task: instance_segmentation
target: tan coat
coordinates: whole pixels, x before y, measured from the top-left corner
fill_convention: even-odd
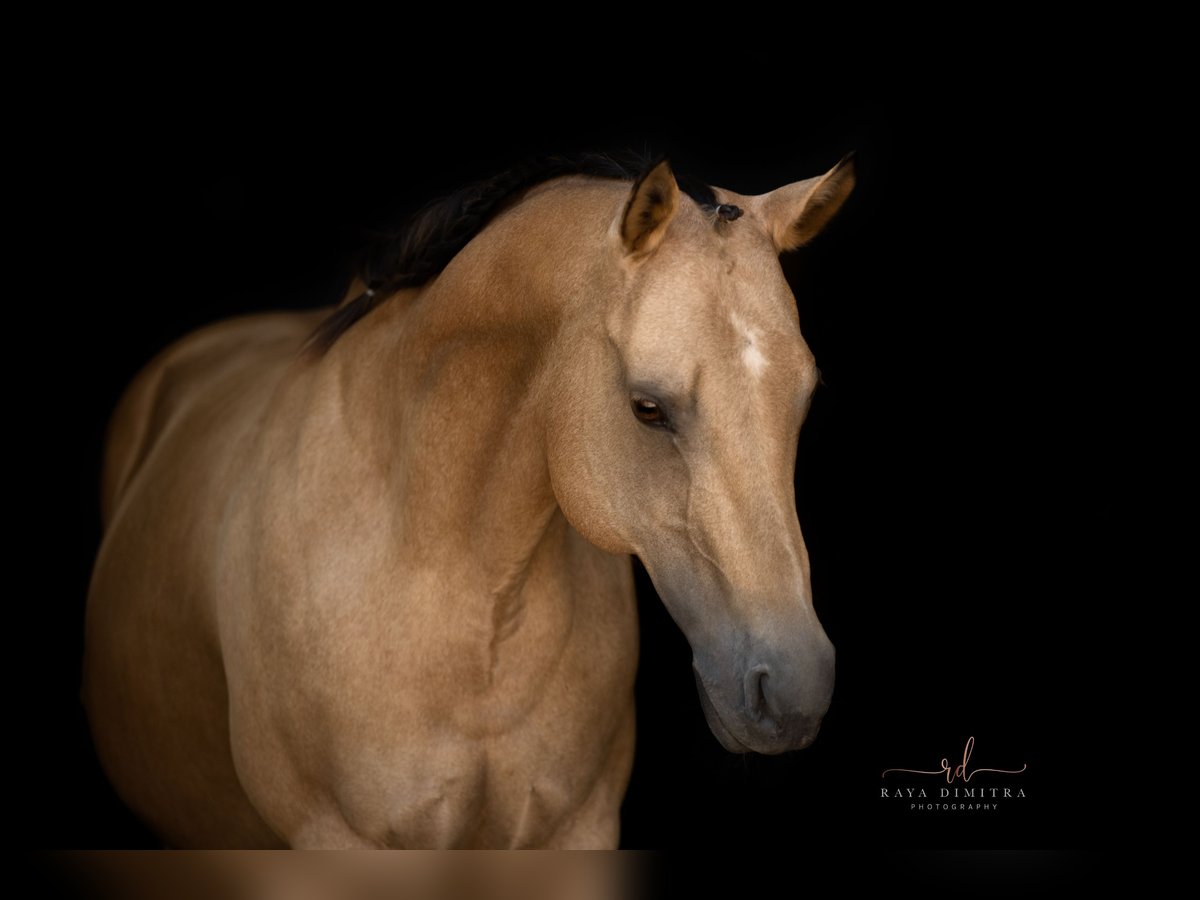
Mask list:
[[[391,297],[322,353],[302,348],[324,313],[265,315],[222,322],[185,338],[154,360],[127,390],[112,424],[103,481],[105,532],[89,594],[84,694],[100,759],[121,796],[171,844],[184,847],[616,846],[619,808],[633,760],[637,624],[629,554],[638,553],[693,647],[702,703],[717,736],[729,749],[777,752],[811,742],[833,688],[833,652],[811,608],[807,559],[791,492],[796,437],[817,377],[776,255],[812,237],[853,186],[853,166],[755,198],[718,193],[746,215],[728,222],[681,196],[665,163],[636,184],[579,177],[557,179],[533,189],[476,237],[427,286]]]

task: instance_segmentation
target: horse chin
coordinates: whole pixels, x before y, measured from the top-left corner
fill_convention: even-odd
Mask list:
[[[711,731],[721,745],[728,751],[735,753],[745,753],[752,752],[750,748],[740,742],[726,726],[718,713],[698,672],[693,670],[697,686],[697,690],[705,717]]]

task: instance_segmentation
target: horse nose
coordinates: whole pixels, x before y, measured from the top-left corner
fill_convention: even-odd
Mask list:
[[[764,662],[750,667],[746,677],[746,691],[747,703],[752,718],[759,719],[765,716],[773,718],[779,714],[770,704],[766,696],[766,685],[770,672],[770,666]]]
[[[790,649],[762,655],[746,672],[744,683],[746,708],[750,722],[771,753],[807,747],[815,739],[832,697],[834,681],[835,650],[824,631]]]

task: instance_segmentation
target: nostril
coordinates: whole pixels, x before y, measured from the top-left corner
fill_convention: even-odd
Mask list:
[[[764,663],[751,668],[747,674],[745,687],[748,707],[752,716],[756,719],[771,715],[766,694],[767,687],[766,683],[769,676],[769,669]]]

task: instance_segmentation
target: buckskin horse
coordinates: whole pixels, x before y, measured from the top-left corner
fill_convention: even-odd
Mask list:
[[[809,241],[837,211],[855,184],[849,157],[824,175],[750,197],[677,179],[666,161],[636,171],[598,160],[546,160],[465,189],[428,209],[366,263],[335,310],[240,317],[194,332],[160,354],[128,387],[111,421],[102,476],[103,535],[88,596],[83,695],[100,761],[121,797],[171,845],[182,847],[615,847],[619,809],[632,767],[638,630],[630,554],[637,554],[691,647],[700,703],[715,737],[731,752],[780,753],[814,740],[834,687],[834,651],[813,610],[807,553],[797,518],[793,482],[798,434],[819,376],[777,257]]]

